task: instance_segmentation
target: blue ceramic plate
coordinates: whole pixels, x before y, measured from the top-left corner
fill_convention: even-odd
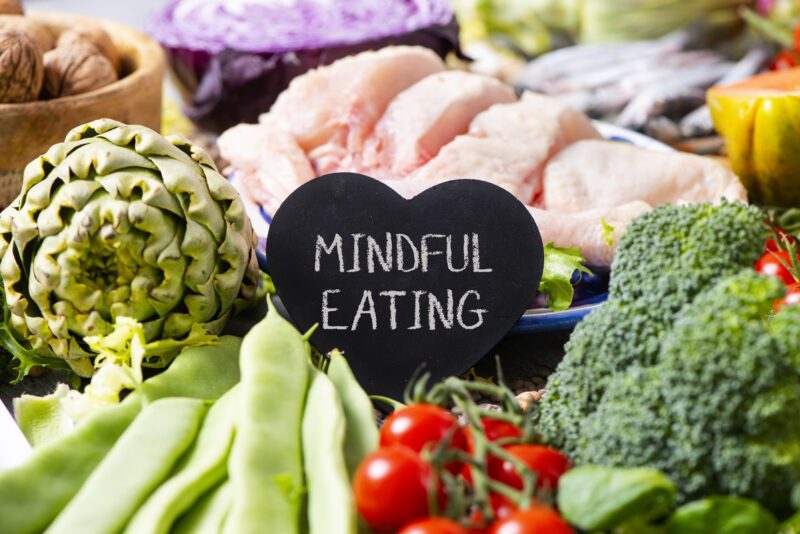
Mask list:
[[[551,311],[541,302],[533,303],[531,308],[527,310],[511,330],[509,335],[514,335],[572,329],[581,319],[607,299],[608,275],[603,273],[584,277],[576,286],[575,296],[571,308],[561,311]],[[607,123],[595,121],[594,125],[605,138],[616,141],[627,142],[640,147],[663,152],[674,151],[670,147],[644,135]],[[260,266],[263,270],[267,271],[266,246],[266,238],[272,218],[262,207],[247,200],[247,195],[243,194],[246,210],[260,239],[257,253]],[[237,188],[239,184],[234,174],[230,180]]]

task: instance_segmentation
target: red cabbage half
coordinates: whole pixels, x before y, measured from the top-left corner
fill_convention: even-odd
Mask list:
[[[149,31],[166,49],[170,64],[186,100],[185,113],[200,127],[217,133],[241,122],[256,122],[258,115],[266,111],[293,78],[315,67],[331,63],[344,56],[390,45],[417,45],[430,48],[443,57],[450,51],[458,52],[458,28],[448,0],[173,0],[149,19]]]

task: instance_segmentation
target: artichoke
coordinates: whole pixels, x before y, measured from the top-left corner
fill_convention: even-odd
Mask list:
[[[165,138],[148,128],[102,119],[72,129],[64,140],[25,167],[21,194],[0,215],[0,272],[7,305],[0,342],[19,362],[19,379],[37,364],[69,368],[81,376],[92,376],[94,354],[83,338],[110,334],[117,318],[130,317],[143,325],[147,341],[160,339],[187,340],[201,328],[210,334],[219,334],[234,313],[256,300],[260,278],[255,251],[257,238],[237,192],[219,173],[207,154],[180,137]],[[163,354],[144,363],[156,368],[166,365],[171,357]]]

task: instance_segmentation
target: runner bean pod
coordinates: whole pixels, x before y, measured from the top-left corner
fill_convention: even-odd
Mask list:
[[[355,534],[357,530],[357,516],[344,457],[345,417],[339,396],[331,380],[322,372],[314,368],[309,363],[311,378],[303,417],[302,432],[303,455],[308,493],[308,522],[310,534]]]
[[[229,461],[229,476],[233,491],[233,504],[225,526],[225,532],[232,534],[269,533],[292,534],[299,531],[303,498],[303,471],[301,437],[301,427],[304,403],[308,384],[310,349],[305,339],[270,306],[266,318],[253,327],[243,340],[240,355],[242,378],[240,383],[239,414],[236,437]]]
[[[32,534],[42,532],[68,503],[81,485],[90,475],[141,410],[141,400],[138,395],[131,395],[118,405],[110,407],[90,416],[70,433],[54,441],[49,442],[34,450],[33,455],[24,464],[0,473],[0,532],[7,534]]]
[[[219,534],[223,529],[225,520],[229,512],[232,502],[232,492],[230,483],[227,479],[203,496],[200,501],[178,520],[173,529],[172,534]]]
[[[348,472],[351,478],[363,459],[378,447],[379,435],[373,406],[368,396],[356,379],[345,358],[337,349],[330,353],[330,362],[327,373],[335,388],[341,400],[346,424],[344,447],[345,460]]]
[[[235,387],[222,396],[210,409],[201,428],[196,441],[173,475],[153,493],[136,513],[128,525],[125,532],[131,534],[143,533],[154,534],[168,533],[179,516],[195,505],[202,495],[227,477],[227,460],[234,437],[238,387]]]
[[[167,477],[180,458],[193,443],[207,410],[208,402],[196,399],[180,398],[165,398],[149,404],[122,435],[108,454],[91,474],[82,487],[45,533],[50,534],[110,534],[120,532],[141,504]]]
[[[167,370],[143,382],[141,394],[133,393],[118,405],[109,407],[87,417],[72,432],[36,448],[30,459],[20,466],[0,472],[0,515],[3,534],[31,534],[43,531],[67,504],[142,409],[143,401],[151,402],[163,397],[182,396],[212,400],[217,398],[239,381],[238,355],[241,339],[231,336],[222,336],[217,345],[190,348],[179,355]],[[59,477],[52,477],[55,471]]]

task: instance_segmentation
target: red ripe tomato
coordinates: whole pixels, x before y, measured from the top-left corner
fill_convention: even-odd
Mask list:
[[[800,24],[798,24],[795,28],[794,33],[794,37],[795,49],[796,51],[800,51]]]
[[[775,228],[776,232],[781,242],[776,242],[776,238],[771,238],[766,241],[765,245],[765,249],[768,251],[778,252],[779,251],[784,250],[786,240],[790,243],[796,244],[797,242],[796,238],[792,235],[780,228]]]
[[[516,505],[510,500],[501,494],[491,493],[489,503],[492,510],[493,517],[495,521],[503,519],[507,517],[517,510]],[[469,521],[475,531],[479,531],[487,526],[480,508],[475,508],[469,516]]]
[[[392,446],[379,449],[365,458],[359,466],[354,476],[353,484],[356,506],[360,514],[369,525],[376,530],[396,530],[411,521],[426,516],[428,512],[428,489],[435,481],[433,468],[409,448],[400,446]]]
[[[787,292],[783,298],[775,301],[773,307],[776,314],[782,307],[794,305],[800,303],[800,284],[793,284],[787,288]]]
[[[451,446],[456,449],[467,450],[466,438],[455,416],[447,410],[434,405],[424,404],[414,404],[398,410],[392,413],[386,420],[380,431],[380,446],[402,445],[418,453],[429,443],[436,444],[442,440],[456,428],[451,440]]]
[[[797,282],[794,278],[791,273],[786,267],[786,265],[791,265],[791,261],[788,253],[784,251],[766,251],[755,264],[755,270],[761,274],[768,276],[773,276],[779,278],[786,285],[794,284]]]
[[[481,419],[484,434],[489,441],[495,441],[508,438],[520,438],[524,435],[521,428],[511,423],[497,419],[486,417]],[[474,443],[470,427],[464,429],[468,448],[469,454],[474,454]],[[487,462],[489,468],[489,472],[498,468],[502,460],[490,454]],[[462,471],[462,476],[468,483],[472,483],[471,471],[469,465],[465,465]]]
[[[415,521],[402,528],[398,534],[468,534],[467,530],[453,520],[441,517],[431,517]]]
[[[541,445],[526,445],[512,445],[506,448],[510,454],[517,457],[537,475],[537,488],[541,489],[546,488],[553,490],[557,488],[558,481],[562,474],[571,467],[569,460],[564,454],[553,448]],[[496,472],[488,474],[491,478],[517,489],[523,489],[523,480],[510,461],[503,461]]]
[[[523,510],[519,510],[506,518],[494,524],[490,531],[490,534],[574,534],[574,530],[552,509],[540,506],[536,506],[531,508]]]
[[[776,71],[788,69],[796,67],[798,63],[797,53],[789,50],[785,50],[778,53],[772,61],[769,68],[773,71]]]
[[[800,284],[795,284],[790,286],[782,302],[785,305],[792,305],[800,303]]]
[[[485,435],[489,441],[496,441],[500,439],[511,438],[520,438],[524,435],[522,429],[518,426],[508,422],[497,419],[486,417],[481,420]]]

